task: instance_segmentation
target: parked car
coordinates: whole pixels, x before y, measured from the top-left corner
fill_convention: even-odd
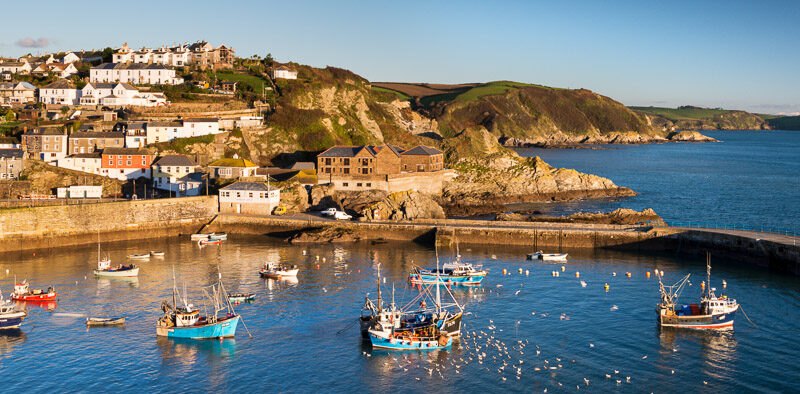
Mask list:
[[[281,216],[287,213],[287,211],[286,207],[282,206],[277,206],[273,211],[273,215]]]
[[[333,216],[339,211],[335,208],[329,208],[327,209],[322,211],[321,214],[324,216]]]
[[[334,215],[332,216],[337,220],[351,220],[352,218],[352,216],[342,211],[336,211]]]

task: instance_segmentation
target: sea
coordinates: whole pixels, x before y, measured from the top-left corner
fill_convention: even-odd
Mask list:
[[[523,156],[540,156],[545,162],[556,167],[570,168],[608,178],[620,186],[628,187],[639,193],[636,197],[536,204],[517,204],[510,206],[509,210],[537,210],[547,215],[562,216],[577,212],[607,212],[619,208],[644,209],[651,208],[669,223],[708,227],[744,228],[759,231],[800,234],[800,131],[710,131],[702,133],[721,141],[714,143],[673,143],[638,145],[600,145],[593,149],[557,149],[521,148],[516,151]]]
[[[463,338],[447,350],[399,352],[376,350],[362,340],[356,323],[366,296],[376,297],[379,267],[386,282],[381,283],[383,298],[404,306],[421,292],[406,281],[412,267],[435,265],[437,253],[432,247],[413,243],[362,243],[346,245],[291,245],[267,236],[232,236],[220,246],[202,246],[180,237],[142,241],[107,243],[100,246],[114,264],[126,262],[126,255],[154,250],[165,252],[165,257],[141,262],[138,280],[100,279],[92,275],[98,252],[94,245],[5,254],[0,262],[0,289],[8,296],[15,281],[27,280],[33,288],[56,287],[58,301],[44,304],[18,304],[30,312],[20,331],[0,332],[0,382],[5,392],[377,392],[672,392],[797,392],[800,350],[796,329],[800,318],[800,279],[712,260],[712,282],[717,294],[737,299],[742,307],[733,331],[712,333],[658,329],[654,307],[660,299],[655,271],[664,271],[663,282],[670,285],[690,273],[690,283],[681,294],[681,302],[697,302],[705,275],[705,261],[669,254],[641,254],[599,250],[568,250],[569,262],[554,264],[525,260],[526,247],[459,246],[462,259],[489,270],[482,287],[441,289],[445,301],[455,299],[464,307]],[[211,307],[200,288],[216,282],[220,274],[228,292],[255,292],[256,302],[233,305],[243,319],[234,338],[221,340],[175,340],[155,336],[162,300],[171,300],[174,287],[201,312]],[[300,270],[296,280],[260,279],[258,269],[267,261],[298,265]],[[86,328],[85,317],[111,317],[126,316],[125,327]],[[442,262],[453,259],[456,251],[449,247],[437,250]]]

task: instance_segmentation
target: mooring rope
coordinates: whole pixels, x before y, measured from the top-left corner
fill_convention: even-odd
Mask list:
[[[756,327],[759,327],[754,323],[752,322],[746,314],[740,304],[739,307],[739,308],[748,321]]]
[[[344,328],[336,332],[336,335],[338,335],[342,333],[350,328],[356,323],[360,320],[357,318],[347,326]]]

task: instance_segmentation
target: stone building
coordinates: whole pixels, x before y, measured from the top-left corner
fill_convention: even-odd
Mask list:
[[[107,148],[123,148],[125,145],[125,135],[121,132],[105,132],[88,131],[84,132],[73,132],[69,137],[69,153],[73,154],[90,153]]]
[[[23,153],[22,149],[0,149],[0,180],[11,180],[18,179],[20,173],[23,169],[24,161]]]
[[[443,182],[453,176],[453,172],[444,168],[443,153],[437,149],[421,145],[408,150],[391,145],[381,146],[335,146],[317,156],[317,168],[318,184],[334,184],[337,190],[366,190],[375,189],[390,192],[413,190],[436,194],[441,192]]]
[[[252,214],[266,215],[270,215],[280,202],[280,189],[276,188],[265,183],[255,182],[236,182],[219,190],[219,209],[220,213]]]
[[[40,159],[49,162],[54,162],[65,157],[67,153],[67,133],[58,127],[51,126],[49,127],[38,127],[24,132],[22,136],[22,146],[30,157]]]

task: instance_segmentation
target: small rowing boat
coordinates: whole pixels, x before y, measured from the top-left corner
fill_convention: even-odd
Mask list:
[[[221,243],[221,241],[217,239],[218,240],[212,240],[208,239],[210,240],[201,240],[197,243],[202,246],[207,245],[220,245]]]
[[[566,253],[540,253],[538,257],[540,260],[547,261],[566,261],[567,259],[568,254]]]
[[[134,264],[121,264],[115,267],[111,267],[111,259],[107,256],[101,258],[100,245],[98,242],[97,269],[93,270],[94,275],[98,276],[113,277],[137,277],[139,272],[139,267]]]
[[[163,252],[155,251],[151,251],[150,254],[151,257],[164,257],[165,255],[165,253]]]
[[[209,239],[212,240],[227,240],[227,233],[213,233],[209,234]]]
[[[200,233],[196,234],[192,234],[190,238],[193,241],[205,240],[209,239],[210,234],[206,233]]]
[[[541,250],[536,252],[527,254],[527,260],[534,260],[539,258],[543,253]]]
[[[228,300],[231,302],[247,302],[255,300],[255,293],[242,293],[230,294],[229,292],[228,296]]]
[[[91,317],[86,319],[86,323],[88,327],[111,326],[124,325],[126,317],[102,318]]]
[[[144,254],[134,254],[126,256],[130,259],[143,260],[149,259],[152,256],[148,253]]]

